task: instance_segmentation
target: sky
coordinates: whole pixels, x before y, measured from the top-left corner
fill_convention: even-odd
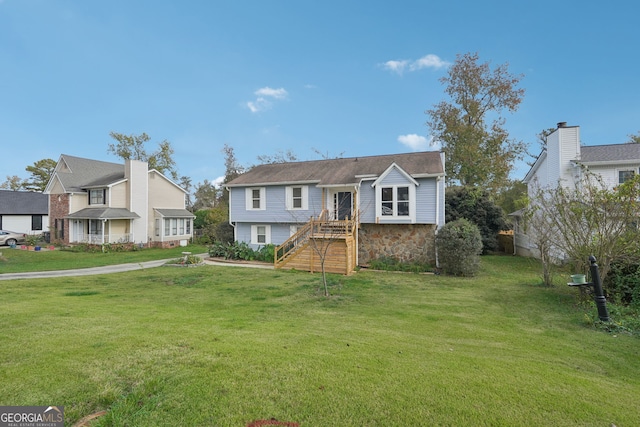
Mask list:
[[[57,159],[63,154],[114,162],[123,162],[108,151],[111,131],[126,134],[149,134],[148,152],[164,139],[171,143],[179,176],[189,176],[194,184],[216,180],[225,173],[223,145],[232,147],[240,164],[248,166],[258,163],[257,157],[291,150],[300,161],[324,157],[353,157],[440,149],[431,142],[425,111],[447,98],[440,80],[459,54],[478,53],[481,62],[489,62],[492,68],[508,62],[509,73],[523,76],[519,86],[527,91],[517,113],[504,113],[510,137],[530,143],[530,152],[539,154],[536,134],[561,122],[580,126],[583,145],[623,143],[640,130],[640,33],[637,28],[640,4],[629,1],[613,2],[540,0],[533,2],[504,1],[302,0],[0,0],[0,183],[13,174],[27,179],[26,167],[43,158]],[[525,161],[517,164],[511,177],[521,179],[529,169]]]

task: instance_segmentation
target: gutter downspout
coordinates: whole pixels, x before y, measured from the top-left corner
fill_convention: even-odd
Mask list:
[[[442,180],[442,176],[438,176],[436,179],[436,222],[436,230],[435,237],[437,237],[438,232],[440,228],[440,217],[439,213],[440,209],[440,195],[441,191],[440,188],[440,184]],[[436,268],[440,268],[439,261],[438,252],[437,239],[434,239],[435,256],[436,264]]]

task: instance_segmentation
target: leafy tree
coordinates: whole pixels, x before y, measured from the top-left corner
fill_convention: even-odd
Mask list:
[[[470,187],[448,187],[445,196],[445,218],[446,222],[450,222],[463,218],[468,220],[475,224],[479,229],[482,237],[483,249],[484,252],[495,251],[498,247],[497,236],[498,232],[508,227],[504,218],[504,214],[500,206],[494,203],[490,196],[490,192],[476,187]]]
[[[526,206],[527,200],[527,185],[520,180],[509,180],[507,184],[495,197],[495,203],[502,208],[504,214],[510,214]]]
[[[640,217],[640,174],[611,190],[600,176],[592,174],[585,169],[583,178],[577,187],[568,188],[560,184],[554,188],[536,188],[529,210],[529,216],[537,215],[539,221],[530,225],[531,232],[527,234],[535,235],[539,230],[552,232],[553,238],[549,250],[555,259],[567,258],[574,266],[577,272],[586,272],[589,266],[588,257],[593,254],[599,263],[601,279],[605,280],[613,261],[622,262],[630,258],[635,258],[639,252],[640,238],[640,231],[638,227],[638,217]]]
[[[145,145],[151,138],[145,133],[138,135],[127,135],[111,131],[110,136],[118,142],[116,143],[109,143],[107,151],[125,160],[129,159],[143,161],[147,162],[149,169],[156,169],[161,173],[170,176],[174,181],[178,181],[178,175],[175,162],[173,158],[174,151],[169,141],[164,140],[158,144],[158,149],[150,153],[145,149]]]
[[[54,159],[47,158],[34,162],[34,164],[25,168],[27,172],[31,174],[30,178],[23,182],[23,188],[29,191],[35,191],[42,192],[46,187],[52,174],[55,169],[57,163]]]
[[[427,123],[435,140],[440,143],[446,158],[448,184],[454,184],[500,188],[506,182],[516,160],[522,159],[527,150],[523,142],[510,139],[508,132],[504,128],[505,120],[501,115],[504,110],[512,113],[516,111],[524,96],[524,89],[517,87],[522,77],[513,75],[508,72],[508,64],[503,64],[491,70],[488,63],[478,63],[478,54],[459,55],[446,76],[439,80],[446,85],[445,93],[450,97],[450,101],[442,101],[426,112],[429,117]]]
[[[479,271],[480,265],[480,255],[482,251],[482,239],[478,227],[473,223],[463,218],[461,218],[455,221],[446,223],[438,232],[436,236],[436,243],[441,270],[446,274],[458,276],[473,276]]]
[[[196,211],[198,210],[212,208],[217,205],[221,190],[214,185],[214,183],[209,181],[206,178],[203,183],[197,183],[194,194],[195,200],[193,207]]]
[[[225,157],[225,175],[223,183],[225,184],[228,183],[240,175],[245,172],[245,168],[239,164],[235,155],[233,147],[225,144],[222,151]]]
[[[640,132],[639,130],[636,134],[632,134],[628,135],[629,139],[627,142],[628,143],[640,143]]]
[[[0,185],[0,189],[5,189],[13,191],[18,191],[22,189],[23,187],[24,182],[21,178],[16,175],[12,176],[8,176],[6,177],[6,181],[1,184]]]
[[[180,185],[186,192],[186,199],[185,201],[186,209],[193,212],[192,191],[192,181],[190,177],[186,176],[182,176],[181,178],[180,176]]]

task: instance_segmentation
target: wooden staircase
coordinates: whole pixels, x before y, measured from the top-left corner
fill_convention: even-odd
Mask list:
[[[313,272],[322,271],[322,262],[326,272],[348,275],[352,274],[356,266],[356,259],[357,243],[356,239],[357,229],[357,223],[356,219],[334,220],[327,219],[327,212],[325,209],[317,218],[313,218],[293,235],[275,249],[274,267],[295,269]]]

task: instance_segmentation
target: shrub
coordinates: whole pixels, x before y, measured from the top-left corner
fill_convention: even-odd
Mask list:
[[[273,263],[274,262],[275,254],[275,245],[271,244],[268,244],[258,250],[256,254],[256,260]]]
[[[636,262],[630,262],[628,263],[613,263],[609,272],[603,284],[609,296],[607,297],[620,304],[633,306],[640,310],[640,263]]]
[[[498,250],[498,245],[497,236],[499,232],[508,228],[502,209],[493,201],[490,193],[486,190],[474,187],[451,187],[446,189],[445,201],[446,223],[450,222],[463,218],[467,219],[477,225],[481,235],[483,246],[483,252],[486,253]]]
[[[445,274],[460,276],[472,276],[476,274],[480,267],[480,255],[482,252],[482,238],[477,225],[465,219],[459,219],[444,225],[438,232],[436,236],[436,243],[440,266]]]
[[[226,259],[237,260],[254,260],[258,259],[258,253],[251,248],[246,242],[241,242],[225,243],[219,242],[209,246],[209,255],[213,257],[222,257]]]
[[[432,271],[431,266],[427,264],[423,264],[415,262],[407,263],[409,262],[402,262],[395,258],[391,257],[380,257],[369,262],[369,267],[373,269],[387,271],[415,272],[415,273]]]

